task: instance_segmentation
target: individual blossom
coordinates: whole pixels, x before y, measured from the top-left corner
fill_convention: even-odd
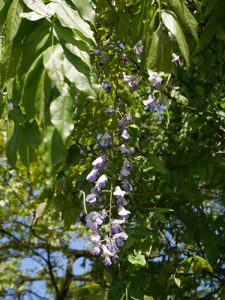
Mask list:
[[[124,178],[122,182],[124,190],[127,192],[131,192],[133,190],[132,186],[127,179],[128,178]]]
[[[90,182],[94,182],[97,178],[98,173],[98,169],[93,168],[89,174],[87,175],[86,179]]]
[[[96,194],[94,193],[92,193],[86,196],[86,202],[92,203],[91,204],[96,202]]]
[[[109,266],[113,263],[112,262],[111,260],[108,256],[104,258],[104,262],[105,266]]]
[[[132,117],[130,113],[126,113],[124,116],[124,118],[128,123],[133,121]]]
[[[124,241],[128,239],[128,237],[127,232],[126,234],[123,230],[122,232],[116,233],[113,237],[113,238],[116,242],[116,244],[118,247],[122,247],[124,245]]]
[[[118,233],[122,231],[122,226],[120,224],[116,223],[112,223],[111,228],[111,233],[114,234]]]
[[[122,154],[126,154],[127,156],[131,156],[134,152],[134,148],[133,147],[129,147],[124,144],[123,143],[120,147],[120,150]]]
[[[128,217],[131,212],[125,209],[125,206],[124,208],[121,204],[118,208],[118,215],[121,217],[127,219],[125,218],[129,218]]]
[[[120,186],[116,186],[115,191],[113,193],[114,196],[119,197],[125,197],[123,196],[127,193],[125,191],[121,190]]]
[[[131,167],[132,167],[130,163],[126,158],[124,161],[124,162],[123,166],[120,172],[120,174],[122,178],[125,177],[129,176],[130,174]]]
[[[143,101],[145,111],[146,110],[152,108],[154,105],[155,99],[153,94],[149,94],[148,98],[146,98],[148,99]]]
[[[105,92],[109,94],[110,93],[112,93],[113,89],[112,84],[109,82],[105,80],[103,82],[103,88],[105,91]]]
[[[123,78],[126,83],[128,83],[129,86],[134,90],[136,90],[139,82],[140,82],[142,78],[141,76],[129,75],[128,75],[123,72]]]
[[[119,46],[121,49],[125,49],[125,45],[122,41],[121,43],[120,41]]]
[[[98,256],[100,254],[101,250],[98,246],[95,246],[93,249],[92,253],[94,256]]]
[[[177,66],[181,65],[180,64],[180,56],[174,53],[172,53],[172,62]]]
[[[127,129],[124,129],[122,133],[122,135],[121,135],[124,140],[128,140],[130,137],[129,133]]]
[[[93,161],[92,165],[96,168],[94,169],[96,169],[100,170],[104,165],[106,161],[106,158],[103,156],[101,156],[97,158]]]
[[[161,85],[163,80],[161,76],[156,72],[151,72],[148,79],[152,85],[158,89],[159,89]]]
[[[106,112],[109,116],[114,112],[114,108],[111,106],[109,106],[106,111]]]
[[[121,56],[122,62],[127,63],[129,62],[128,56],[124,53],[122,53]]]
[[[143,45],[141,41],[138,41],[134,46],[134,53],[137,55],[141,55],[143,52]]]
[[[111,135],[107,132],[106,131],[103,135],[99,134],[98,133],[97,138],[99,141],[100,146],[105,147],[110,146],[111,144]]]
[[[96,233],[92,235],[89,237],[89,239],[92,243],[97,245],[98,244],[99,246],[100,242],[100,235]]]
[[[124,190],[123,192],[119,186],[116,186],[115,190],[113,194],[117,199],[117,204],[120,205],[126,205],[127,203],[124,197],[126,193]]]
[[[99,190],[103,189],[105,187],[108,180],[107,176],[104,174],[102,175],[98,178],[98,179],[96,183],[96,186],[98,189]]]

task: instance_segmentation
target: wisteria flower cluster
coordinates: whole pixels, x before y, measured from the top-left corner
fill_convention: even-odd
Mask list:
[[[129,147],[130,134],[129,133],[128,126],[132,121],[132,117],[129,113],[125,113],[122,118],[118,122],[118,129],[119,135],[118,142],[118,146],[123,158],[123,162],[120,170],[118,173],[118,178],[114,178],[113,182],[118,182],[119,184],[115,186],[111,185],[111,191],[103,190],[111,179],[107,175],[107,163],[108,159],[106,153],[109,148],[112,144],[112,140],[111,135],[107,132],[100,136],[99,144],[103,147],[105,147],[105,153],[101,155],[92,162],[92,169],[85,179],[91,183],[95,183],[95,184],[90,193],[86,197],[86,203],[93,205],[97,204],[102,197],[108,198],[104,195],[110,195],[106,203],[105,207],[109,207],[109,209],[103,209],[99,211],[91,211],[86,217],[87,226],[92,232],[90,237],[90,241],[93,246],[92,255],[101,255],[104,259],[104,265],[109,266],[118,260],[118,256],[119,248],[123,246],[128,237],[127,233],[124,231],[123,226],[126,222],[131,212],[124,207],[127,205],[126,195],[132,191],[132,186],[128,180],[132,166],[129,160],[129,158],[135,150],[131,147]],[[115,112],[112,106],[107,109],[106,113],[110,116]],[[108,221],[108,226],[101,226],[107,224]]]

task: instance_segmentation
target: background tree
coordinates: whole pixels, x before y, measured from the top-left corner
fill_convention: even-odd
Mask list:
[[[178,0],[156,1],[58,1],[0,1],[1,49],[2,145],[7,140],[7,163],[2,149],[1,249],[3,254],[1,266],[4,274],[1,290],[2,297],[22,297],[26,293],[34,293],[30,281],[43,279],[51,297],[58,299],[164,299],[225,299],[224,246],[224,186],[223,182],[224,162],[224,85],[224,1],[188,1]],[[135,151],[130,159],[133,166],[130,178],[133,189],[128,195],[128,209],[132,213],[126,228],[129,237],[119,254],[119,262],[106,268],[100,258],[93,258],[88,251],[72,250],[68,234],[76,223],[82,235],[88,235],[82,210],[83,196],[89,194],[92,186],[85,180],[91,169],[91,164],[103,151],[109,151],[108,178],[115,185],[122,161],[121,154],[118,149],[120,132],[117,128],[117,123],[125,113],[131,113],[133,120],[128,129],[130,137],[129,144]],[[91,272],[76,278],[70,267],[78,256],[93,260]],[[24,275],[19,262],[26,256],[42,261],[43,268],[29,276]],[[105,150],[98,137],[107,131],[114,137],[113,147]],[[110,211],[108,191],[113,189],[107,186],[100,202],[94,206],[95,210],[105,208]],[[60,264],[56,252],[62,254],[67,263],[62,276],[57,274]],[[109,106],[119,112],[112,117],[107,114]],[[94,207],[86,202],[86,209],[90,212]],[[82,282],[77,286],[73,285],[78,278]],[[36,208],[36,217],[32,214]]]

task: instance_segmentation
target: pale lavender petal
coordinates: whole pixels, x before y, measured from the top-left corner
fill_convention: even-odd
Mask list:
[[[105,257],[104,262],[105,266],[110,266],[112,263],[111,259],[109,257]]]
[[[87,175],[86,179],[90,182],[94,182],[97,178],[98,170],[96,169],[92,169],[92,171]]]
[[[122,217],[127,217],[130,213],[130,211],[126,210],[123,206],[119,206],[118,211],[118,215]]]
[[[125,130],[127,129],[123,130],[122,135],[121,135],[124,140],[127,140],[131,137],[130,136],[127,130]]]
[[[96,195],[92,193],[92,194],[87,195],[86,200],[86,202],[93,203],[97,202],[96,201]]]
[[[98,256],[99,255],[101,250],[100,249],[100,248],[96,246],[96,248],[95,246],[92,252],[93,255]]]

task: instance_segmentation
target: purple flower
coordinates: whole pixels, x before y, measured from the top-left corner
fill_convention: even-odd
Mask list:
[[[86,179],[90,182],[94,182],[97,178],[98,170],[94,168],[93,168],[89,174],[87,175]]]
[[[108,249],[106,245],[102,245],[103,254],[101,254],[105,257],[110,257],[108,256],[112,257],[114,254]]]
[[[92,252],[93,255],[98,256],[100,252],[101,251],[99,247],[96,246],[96,248],[95,246]]]
[[[130,174],[131,165],[129,161],[126,159],[125,160],[123,166],[120,172],[120,174],[122,178],[125,177],[129,176]]]
[[[93,194],[96,194],[97,195],[100,191],[98,187],[98,186],[95,185],[91,190],[92,195]]]
[[[113,225],[120,224],[124,224],[125,222],[125,220],[123,219],[113,219],[112,222]]]
[[[100,236],[98,234],[94,234],[89,237],[90,241],[94,244],[98,244],[100,241]]]
[[[126,155],[131,156],[134,151],[134,148],[127,147],[125,144],[123,144],[120,146],[120,150],[122,154],[128,154]]]
[[[121,49],[125,49],[125,46],[123,42],[121,42],[120,41],[119,46]]]
[[[122,184],[123,182],[123,187],[126,192],[131,192],[133,190],[132,186],[126,178],[124,178]]]
[[[122,135],[121,135],[124,140],[127,140],[131,137],[130,136],[127,130],[125,130],[127,129],[123,130]]]
[[[123,166],[120,172],[120,174],[122,178],[125,177],[129,176],[130,174],[130,169],[125,166]]]
[[[158,87],[159,89],[161,85],[163,80],[161,76],[157,73],[155,72],[151,72],[148,79],[152,85],[158,89]]]
[[[106,183],[108,180],[107,176],[104,174],[103,175],[99,177],[96,183],[96,185],[98,189],[99,190],[100,190],[105,187]]]
[[[105,157],[101,156],[99,157],[93,161],[92,165],[96,168],[94,169],[99,169],[97,170],[101,169],[105,162]]]
[[[117,205],[123,205],[121,206],[127,205],[127,202],[124,197],[118,197],[116,203],[117,201]]]
[[[96,201],[96,194],[92,193],[86,196],[86,202],[93,203],[97,202]]]
[[[138,41],[134,46],[134,52],[137,56],[138,55],[142,54],[143,50],[143,45],[141,41]]]
[[[123,196],[127,193],[124,191],[123,192],[119,186],[116,186],[115,190],[113,194],[114,196],[119,197],[125,197]]]
[[[111,259],[109,257],[105,257],[104,262],[105,266],[110,266],[112,263]]]
[[[106,132],[102,135],[98,135],[97,138],[100,139],[100,142],[99,142],[102,147],[105,147],[110,145],[110,143],[111,135],[107,132]]]
[[[119,206],[118,211],[118,215],[124,218],[127,218],[129,216],[130,212],[131,211],[126,210],[123,206]]]
[[[126,123],[127,123],[125,119],[121,119],[118,124],[119,129],[122,131],[124,131],[126,128]]]
[[[115,240],[119,238],[124,239],[122,240],[127,240],[128,238],[128,236],[126,232],[122,231],[123,232],[120,232],[114,235],[113,238]]]
[[[122,247],[124,244],[124,240],[127,240],[128,239],[128,235],[123,231],[122,231],[118,233],[116,233],[113,237],[113,238],[116,242],[116,244],[118,247]]]
[[[115,234],[119,233],[122,229],[122,228],[119,224],[115,224],[111,226],[111,233],[114,234]]]
[[[124,245],[124,241],[120,238],[119,237],[116,241],[116,243],[118,247],[122,247]]]
[[[149,94],[148,98],[146,98],[148,99],[143,101],[145,111],[147,109],[148,109],[152,108],[154,105],[154,103],[155,99],[153,94]]]
[[[108,93],[112,93],[113,89],[112,84],[109,82],[104,80],[103,83],[103,88],[106,92],[106,93],[110,94]]]
[[[133,121],[132,117],[130,113],[126,113],[124,116],[124,119],[128,122],[132,122]]]
[[[129,61],[129,60],[126,54],[124,53],[122,53],[121,57],[123,62],[126,63],[130,62]]]
[[[110,115],[114,112],[114,108],[111,106],[109,106],[106,111],[107,114]]]
[[[120,205],[124,205],[126,204],[126,200],[124,198],[124,194],[125,196],[126,192],[121,190],[121,189],[118,185],[115,189],[114,194],[113,192],[114,197],[115,195],[117,199],[117,204]]]
[[[100,213],[100,217],[103,221],[107,216],[108,215],[106,210],[104,208]]]
[[[174,53],[172,53],[172,62],[175,63],[176,66],[179,66],[180,64],[180,59],[179,55],[178,55]]]
[[[142,78],[143,77],[138,76],[140,77],[133,75],[128,75],[123,72],[123,78],[126,83],[128,83],[129,86],[134,90],[138,89],[137,88],[138,83],[139,83]]]
[[[88,228],[93,231],[97,231],[98,229],[98,224],[94,222],[88,222],[87,225]]]
[[[86,217],[86,221],[87,225],[90,229],[95,230],[99,227],[98,226],[102,224],[103,222],[101,218],[101,216],[98,212],[92,211],[94,212],[90,212]],[[93,228],[95,229],[92,229]]]

